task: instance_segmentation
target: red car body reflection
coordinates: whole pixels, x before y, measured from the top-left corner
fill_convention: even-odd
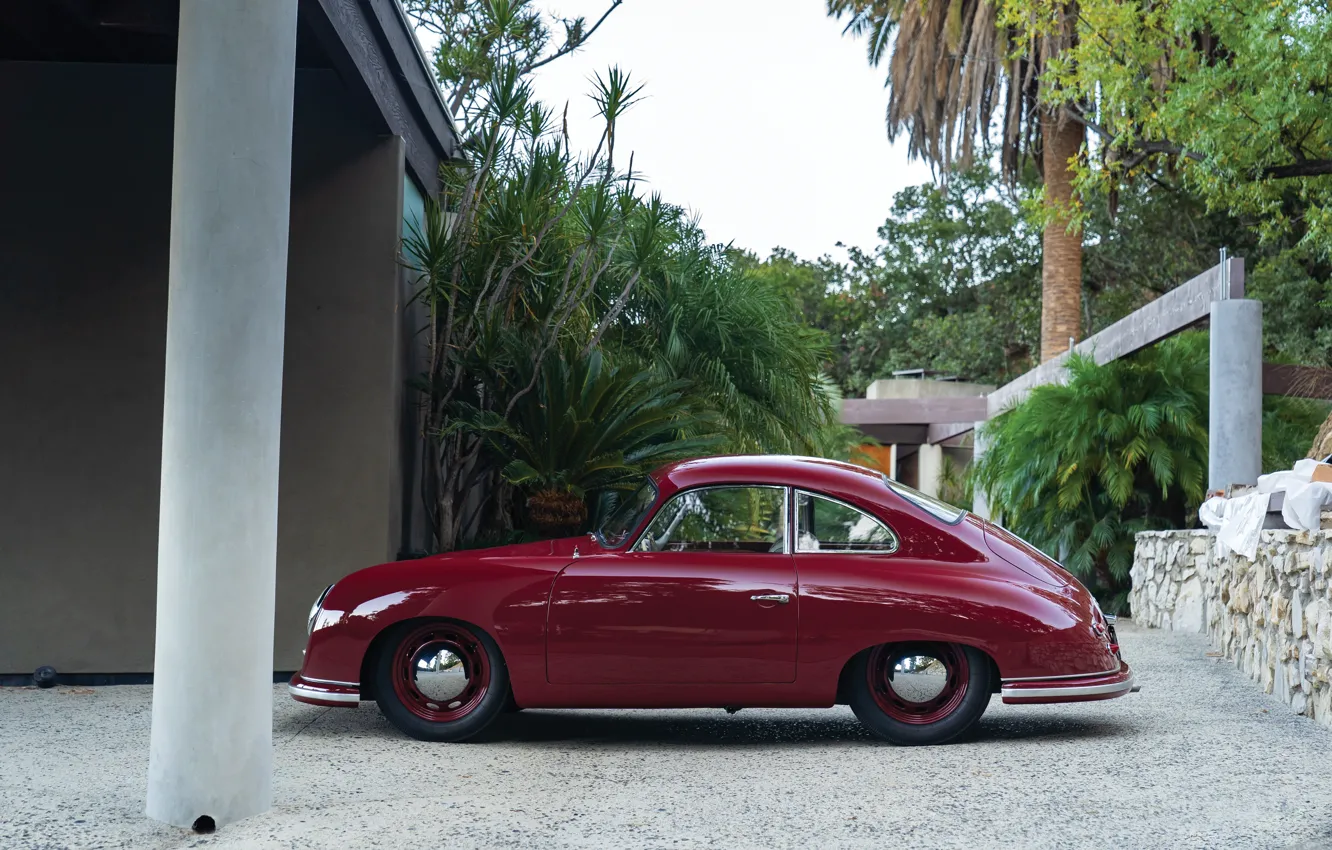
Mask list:
[[[315,614],[303,668],[292,681],[292,695],[305,702],[340,706],[374,698],[372,668],[386,630],[404,621],[445,617],[482,630],[496,642],[507,666],[513,701],[520,707],[830,707],[843,696],[847,666],[859,654],[886,643],[935,642],[973,647],[993,664],[993,688],[1009,703],[1076,701],[1117,697],[1132,690],[1132,676],[1114,644],[1113,629],[1086,590],[1052,560],[1003,530],[969,513],[950,523],[889,488],[877,472],[836,462],[784,457],[723,457],[678,463],[655,472],[657,499],[622,547],[608,549],[595,535],[456,553],[370,567],[343,578],[329,590]],[[895,552],[855,552],[631,551],[631,545],[663,505],[682,490],[735,484],[769,485],[830,497],[875,517],[892,529],[899,541]],[[754,598],[788,596],[789,604]]]

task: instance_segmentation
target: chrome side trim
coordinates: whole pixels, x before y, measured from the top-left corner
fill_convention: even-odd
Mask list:
[[[289,684],[289,692],[294,697],[302,697],[330,702],[358,704],[360,700],[359,693],[340,693],[324,691],[303,687],[299,685]]]
[[[316,684],[322,684],[359,689],[360,685],[358,682],[348,682],[333,680],[327,680],[301,675],[300,677],[303,681]]]
[[[1110,670],[1094,673],[1083,673],[1063,675],[1039,677],[1029,677],[1001,678],[1001,683],[1046,681],[1051,681],[1071,679],[1092,678],[1103,676],[1112,675],[1119,673],[1121,668],[1117,667]]]
[[[1124,681],[1098,685],[1067,687],[1035,688],[1001,688],[1001,697],[1007,699],[1038,698],[1086,696],[1116,693],[1128,693],[1135,689],[1133,678],[1131,674],[1128,679]]]

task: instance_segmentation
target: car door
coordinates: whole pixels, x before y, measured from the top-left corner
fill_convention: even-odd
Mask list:
[[[547,671],[549,682],[570,684],[725,683],[781,683],[794,681],[799,600],[787,526],[788,492],[783,486],[730,485],[692,489],[676,495],[658,511],[639,540],[625,550],[575,559],[555,580],[548,606]]]

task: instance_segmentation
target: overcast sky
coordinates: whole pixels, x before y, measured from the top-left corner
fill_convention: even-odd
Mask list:
[[[841,34],[842,24],[824,15],[824,0],[625,0],[581,50],[539,70],[534,83],[539,97],[559,110],[568,101],[573,145],[591,149],[599,134],[588,78],[616,63],[644,85],[644,99],[624,116],[617,135],[617,163],[634,150],[634,166],[665,199],[696,212],[711,241],[734,243],[764,256],[779,244],[810,260],[825,253],[844,260],[837,241],[870,249],[896,190],[931,179],[927,166],[907,160],[904,141],[889,145],[883,123],[887,94],[883,87],[884,71],[867,66],[863,43]],[[586,16],[591,25],[610,0],[544,0],[543,7],[567,17]]]

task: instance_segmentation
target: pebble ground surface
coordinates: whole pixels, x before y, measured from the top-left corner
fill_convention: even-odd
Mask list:
[[[353,711],[296,704],[275,686],[275,804],[270,812],[200,835],[155,823],[144,817],[151,687],[0,689],[0,848],[451,848],[770,848],[1332,848],[1332,731],[1295,715],[1210,651],[1204,638],[1125,626],[1120,637],[1143,691],[1121,699],[1076,705],[1007,707],[995,697],[975,734],[962,743],[932,748],[898,748],[874,740],[845,707],[823,710],[566,711],[528,711],[504,717],[484,743],[431,745],[406,739],[368,703]]]

